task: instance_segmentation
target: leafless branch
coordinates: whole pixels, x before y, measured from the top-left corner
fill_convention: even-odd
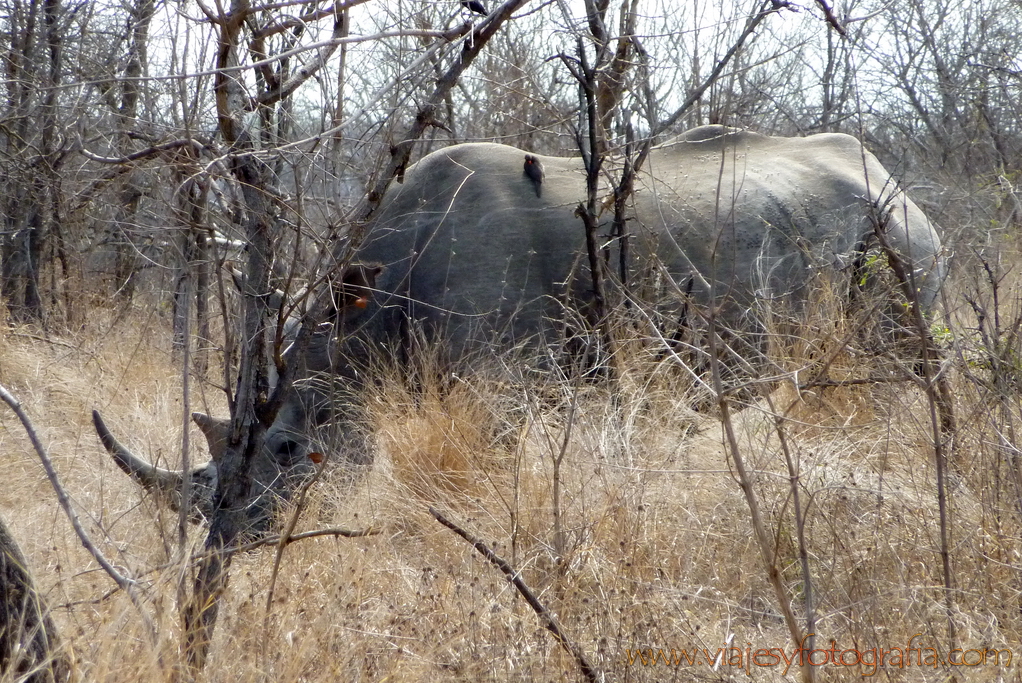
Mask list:
[[[790,604],[790,597],[783,583],[774,548],[769,536],[754,485],[753,475],[747,466],[736,435],[731,413],[731,402],[723,385],[718,348],[723,342],[711,307],[709,331],[710,361],[712,382],[725,438],[726,449],[735,470],[737,481],[748,506],[755,539],[779,608],[794,644],[802,647],[804,638]],[[801,670],[803,681],[810,683],[815,679],[812,666],[803,666]]]
[[[350,0],[342,3],[332,3],[327,7],[317,9],[306,13],[298,17],[289,17],[266,26],[253,32],[253,38],[265,38],[295,28],[319,21],[321,19],[337,15],[356,6],[363,4],[370,0]],[[286,3],[286,5],[307,4],[304,2]],[[253,8],[253,11],[263,11],[263,9],[258,9]]]
[[[156,629],[142,605],[137,582],[133,579],[125,576],[118,571],[95,544],[82,524],[74,508],[66,491],[61,483],[46,449],[42,444],[30,419],[20,403],[4,386],[0,385],[0,397],[12,410],[20,420],[42,464],[60,505],[66,515],[83,546],[121,589],[125,591],[137,609],[145,624],[152,641],[156,641]]]
[[[556,617],[538,598],[521,577],[520,572],[515,569],[505,560],[496,555],[484,542],[470,534],[448,519],[434,507],[429,507],[430,514],[440,523],[453,531],[471,545],[492,564],[501,570],[509,582],[513,584],[539,617],[544,627],[552,633],[564,650],[576,660],[586,680],[594,683],[602,678],[599,673],[588,661],[580,646],[567,635]]]
[[[928,401],[930,424],[935,462],[936,488],[940,525],[940,553],[942,564],[944,596],[950,649],[956,648],[955,593],[951,562],[951,521],[950,490],[947,484],[947,466],[954,463],[956,427],[953,405],[953,398],[947,374],[940,369],[940,355],[923,312],[913,268],[899,251],[893,247],[887,236],[888,222],[895,207],[885,205],[880,201],[871,203],[870,216],[873,222],[874,234],[900,286],[908,304],[909,323],[919,338],[921,357],[919,367]]]
[[[283,533],[279,536],[275,552],[269,585],[267,591],[264,624],[264,632],[268,626],[268,622],[275,586],[284,550],[291,541],[291,536],[304,509],[308,491],[313,484],[320,479],[327,461],[323,459],[317,466],[314,475],[305,481],[297,497],[297,502],[284,529]]]
[[[717,63],[707,77],[669,117],[655,126],[650,137],[654,138],[671,128],[693,105],[700,100],[705,91],[716,82],[725,68],[742,48],[747,40],[767,17],[790,5],[783,0],[766,0],[756,14],[750,17],[742,33],[731,47]]]
[[[488,14],[487,18],[475,27],[471,35],[464,43],[461,55],[437,81],[435,89],[417,113],[412,124],[391,148],[390,159],[379,175],[378,180],[354,215],[357,221],[363,222],[369,219],[381,203],[384,195],[392,180],[400,174],[409,162],[414,145],[428,127],[436,123],[435,114],[459,79],[489,41],[518,8],[526,4],[530,0],[508,0]]]
[[[122,157],[107,157],[96,154],[84,148],[81,149],[81,153],[90,160],[106,164],[124,164],[158,155],[168,151],[185,147],[192,147],[197,154],[202,153],[203,147],[197,140],[187,139],[179,139],[156,145]]]
[[[847,37],[847,34],[844,28],[834,14],[831,7],[826,0],[816,0],[817,4],[820,6],[824,13],[825,18],[828,24],[837,32],[842,36]]]

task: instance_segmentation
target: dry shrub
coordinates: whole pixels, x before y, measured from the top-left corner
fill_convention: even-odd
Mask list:
[[[615,382],[537,373],[523,380],[510,359],[473,374],[418,373],[412,386],[403,375],[387,374],[366,402],[378,444],[376,461],[363,477],[333,469],[302,512],[298,531],[322,527],[375,528],[374,537],[306,539],[285,548],[268,612],[266,601],[276,549],[269,547],[236,556],[205,681],[451,680],[570,680],[576,669],[496,569],[427,514],[434,504],[512,563],[609,680],[712,680],[747,677],[734,666],[628,664],[636,648],[704,649],[712,656],[724,645],[792,648],[750,529],[748,509],[733,478],[718,419],[700,406],[705,389],[637,323],[622,326]],[[839,296],[822,294],[816,307],[776,315],[764,382],[744,392],[734,422],[760,498],[788,596],[801,619],[807,585],[799,567],[797,526],[780,434],[797,466],[820,646],[904,648],[915,633],[917,646],[949,648],[941,584],[932,442],[925,394],[910,375],[911,363],[850,333],[862,322],[844,320]],[[20,431],[8,417],[0,456],[7,481],[0,498],[83,680],[173,680],[180,661],[177,588],[192,572],[176,562],[175,517],[151,505],[106,458],[89,425],[88,410],[99,405],[121,437],[138,451],[174,463],[181,440],[180,370],[170,357],[164,323],[134,316],[113,327],[96,316],[97,329],[48,343],[26,329],[0,336],[0,378],[22,398],[54,455],[61,476],[105,552],[144,582],[145,606],[157,625],[157,640],[151,642],[133,605],[99,572],[69,531]],[[965,361],[953,375],[960,429],[951,484],[957,642],[964,647],[1010,647],[1020,627],[1016,557],[1022,544],[1009,427],[1019,420],[1018,398],[996,393],[991,364]],[[879,675],[918,681],[955,673],[964,680],[994,680],[1008,669],[991,666],[956,669],[885,669]],[[755,680],[793,680],[795,669],[752,668]],[[860,680],[863,670],[841,667],[818,671],[828,680]],[[199,386],[192,403],[219,406],[219,395]],[[201,545],[205,530],[194,528],[192,552]],[[831,384],[803,386],[820,372]],[[832,384],[874,378],[885,382]]]
[[[383,388],[374,415],[375,434],[382,453],[386,454],[395,478],[415,495],[425,500],[458,500],[477,496],[488,479],[499,474],[500,462],[508,456],[497,437],[505,426],[495,410],[501,398],[491,390],[496,388],[456,381],[448,389],[434,385],[423,389],[411,388],[393,376]]]

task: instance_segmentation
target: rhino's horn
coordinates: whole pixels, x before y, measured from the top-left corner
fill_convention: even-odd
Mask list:
[[[165,500],[176,510],[180,508],[184,481],[183,472],[159,468],[134,454],[119,442],[110,432],[98,412],[94,410],[93,415],[94,426],[104,446],[121,469],[148,490],[152,491]],[[188,502],[188,517],[190,521],[197,522],[211,517],[213,509],[213,500],[217,486],[218,470],[214,461],[191,469]]]
[[[199,412],[193,412],[190,417],[207,439],[210,456],[214,462],[218,462],[226,450],[230,426],[230,420],[214,418],[205,413]]]
[[[147,489],[172,494],[181,490],[183,477],[181,472],[164,469],[155,466],[134,454],[114,437],[97,411],[93,410],[93,420],[95,428],[104,446],[121,469]]]

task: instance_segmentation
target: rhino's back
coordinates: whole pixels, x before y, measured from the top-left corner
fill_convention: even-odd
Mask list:
[[[929,302],[935,295],[943,275],[940,240],[928,218],[897,186],[888,172],[854,137],[841,134],[820,134],[802,138],[770,137],[747,131],[732,131],[719,126],[706,126],[692,130],[653,152],[636,196],[636,215],[661,241],[659,253],[678,272],[690,265],[740,299],[755,294],[803,296],[800,287],[816,268],[844,264],[872,231],[877,212],[871,202],[888,211],[888,232],[895,247],[917,260],[926,273],[923,294]],[[672,237],[668,246],[662,244],[664,235]]]
[[[545,169],[542,197],[524,174],[525,152],[502,144],[472,143],[450,147],[430,155],[408,169],[403,183],[392,186],[360,252],[358,259],[386,264],[376,286],[387,295],[384,305],[403,308],[415,321],[465,336],[466,330],[485,329],[489,335],[496,331],[505,341],[516,343],[536,333],[550,307],[544,298],[565,291],[565,280],[585,239],[581,223],[573,214],[584,193],[584,175],[579,160],[538,156]]]
[[[925,273],[924,295],[935,295],[942,273],[939,238],[923,213],[894,186],[886,170],[852,137],[836,134],[781,139],[708,125],[686,133],[669,144],[653,150],[637,182],[628,224],[632,273],[664,273],[650,263],[661,262],[678,284],[697,272],[693,292],[704,299],[711,284],[718,294],[746,302],[755,295],[800,299],[813,268],[845,262],[872,229],[869,201],[889,202],[894,245],[912,253]],[[512,344],[536,334],[573,282],[575,292],[585,289],[584,229],[574,210],[585,201],[585,175],[580,159],[537,156],[544,169],[541,197],[524,172],[525,151],[495,143],[460,144],[431,154],[407,170],[404,183],[391,187],[359,257],[388,266],[378,282],[388,335],[404,314],[461,342],[479,328]],[[605,209],[600,239],[616,264],[618,243],[607,238],[612,217]],[[610,197],[610,185],[601,187],[601,200]]]

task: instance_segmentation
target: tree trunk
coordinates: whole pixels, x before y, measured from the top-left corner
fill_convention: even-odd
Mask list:
[[[34,585],[26,560],[1,517],[0,520],[0,671],[26,683],[51,683],[68,679],[68,662],[59,650],[60,642],[54,625]]]

